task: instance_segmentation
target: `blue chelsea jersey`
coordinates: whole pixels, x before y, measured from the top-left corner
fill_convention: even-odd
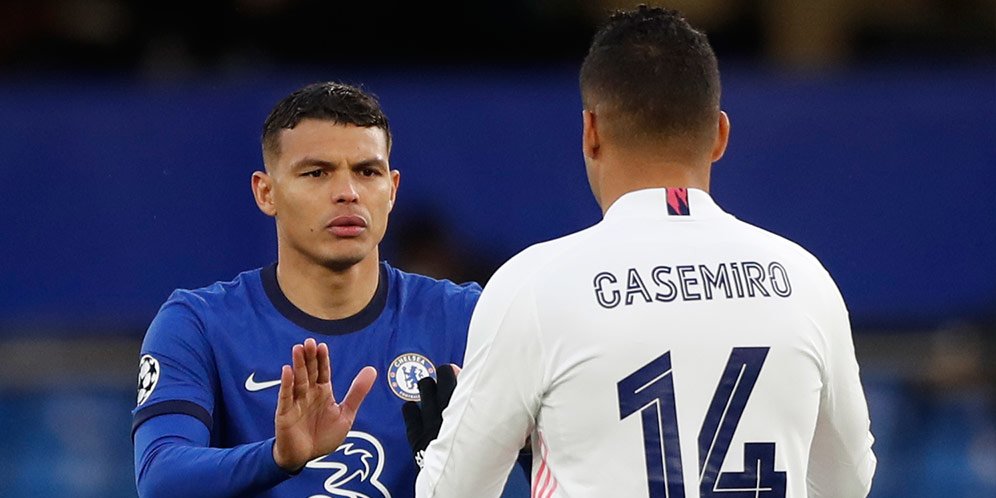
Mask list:
[[[413,497],[416,472],[399,407],[407,400],[418,400],[417,379],[434,374],[437,366],[448,363],[462,364],[470,318],[481,291],[477,284],[460,285],[407,273],[381,262],[379,284],[373,300],[359,313],[343,320],[322,320],[306,314],[290,303],[277,284],[276,265],[242,273],[233,280],[193,291],[175,290],[153,321],[142,346],[138,405],[135,409],[133,430],[150,417],[168,413],[184,413],[200,419],[211,431],[211,446],[225,448],[272,438],[281,366],[291,362],[291,347],[310,337],[329,345],[334,393],[340,402],[360,368],[370,364],[378,370],[378,379],[358,412],[354,426],[343,444],[333,453],[308,463],[301,473],[264,492],[261,496],[284,497],[361,496],[373,498]]]

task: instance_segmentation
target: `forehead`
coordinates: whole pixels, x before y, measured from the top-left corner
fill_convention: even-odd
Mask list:
[[[378,157],[386,161],[388,155],[385,130],[374,127],[361,127],[350,124],[341,124],[315,119],[304,119],[292,129],[280,130],[278,153],[276,160],[278,164],[291,164],[306,157],[332,162],[353,162]]]

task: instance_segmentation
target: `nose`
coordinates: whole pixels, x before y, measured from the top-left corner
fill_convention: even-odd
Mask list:
[[[351,178],[343,181],[339,182],[335,185],[334,196],[334,202],[339,203],[354,203],[358,201],[358,192]]]

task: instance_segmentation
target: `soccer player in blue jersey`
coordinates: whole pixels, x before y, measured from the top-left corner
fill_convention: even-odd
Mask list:
[[[259,209],[275,219],[278,242],[277,263],[198,290],[175,290],[150,325],[140,353],[139,390],[133,425],[137,487],[141,496],[198,497],[412,497],[416,473],[399,409],[405,401],[418,399],[418,379],[434,375],[437,365],[462,363],[469,320],[481,290],[476,284],[458,285],[400,271],[380,260],[378,251],[399,186],[399,172],[390,168],[391,134],[387,119],[375,98],[352,86],[322,82],[302,88],[281,101],[266,120],[262,140],[265,170],[252,175],[252,190]],[[338,403],[334,393],[348,393]]]

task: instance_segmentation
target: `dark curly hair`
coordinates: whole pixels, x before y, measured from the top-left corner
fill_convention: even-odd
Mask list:
[[[705,34],[692,28],[679,12],[640,5],[636,10],[615,12],[596,34],[581,69],[580,84],[585,109],[594,111],[597,106],[605,106],[620,118],[620,131],[627,136],[658,139],[686,135],[699,136],[713,126],[718,112],[721,91],[718,62]]]
[[[264,123],[261,139],[264,156],[279,153],[279,134],[281,130],[292,129],[305,119],[316,119],[341,124],[349,124],[361,127],[374,127],[382,129],[385,133],[388,151],[390,150],[392,139],[388,120],[381,108],[376,96],[364,91],[358,87],[337,82],[321,82],[308,85],[292,93],[280,101],[273,109]]]

